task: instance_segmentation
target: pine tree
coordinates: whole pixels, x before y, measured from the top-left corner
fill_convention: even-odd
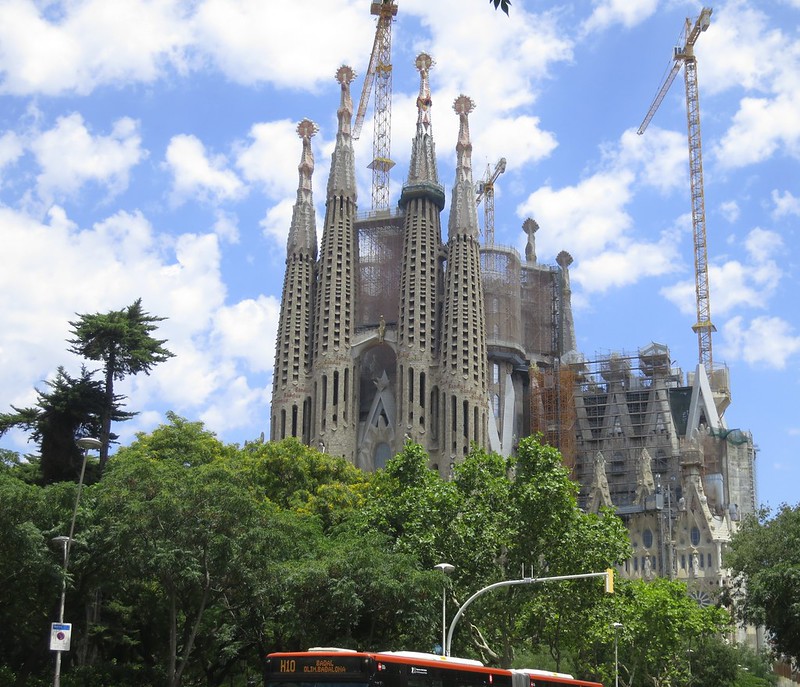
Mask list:
[[[15,426],[31,433],[31,439],[39,444],[41,477],[44,484],[78,479],[83,456],[75,442],[78,437],[98,435],[101,425],[101,417],[106,407],[106,396],[102,383],[92,378],[93,374],[82,365],[80,377],[73,378],[60,366],[54,379],[45,383],[50,389],[46,391],[37,390],[38,399],[35,407],[23,408],[12,407],[13,412],[0,414],[0,436]],[[118,422],[126,420],[134,415],[120,410],[119,398],[112,398],[111,417]]]
[[[101,473],[108,459],[111,430],[115,402],[114,381],[143,372],[147,375],[155,365],[173,357],[173,353],[163,346],[166,340],[155,339],[151,335],[157,328],[156,323],[165,319],[143,311],[140,298],[128,307],[107,313],[79,314],[79,319],[71,322],[73,338],[68,340],[72,352],[91,360],[104,361],[105,401],[101,417],[100,440],[102,444],[100,451],[100,469]]]

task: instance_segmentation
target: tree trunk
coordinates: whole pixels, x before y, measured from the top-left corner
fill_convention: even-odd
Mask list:
[[[116,362],[114,354],[111,354],[106,364],[105,375],[105,404],[102,412],[101,423],[101,434],[100,438],[101,444],[99,462],[99,475],[102,475],[109,456],[111,417],[114,404],[114,371]]]

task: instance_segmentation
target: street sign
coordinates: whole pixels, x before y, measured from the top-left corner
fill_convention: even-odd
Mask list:
[[[72,623],[52,623],[51,627],[50,650],[55,651],[69,651],[70,649]]]

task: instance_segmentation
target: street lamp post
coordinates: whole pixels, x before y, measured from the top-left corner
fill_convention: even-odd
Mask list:
[[[618,622],[614,622],[611,626],[614,630],[614,649],[615,671],[615,687],[619,687],[619,672],[618,649],[618,637],[619,631],[624,626]]]
[[[446,576],[453,572],[456,568],[452,564],[446,563],[439,563],[433,567],[443,573],[442,612],[442,643],[441,647],[442,656],[446,655],[445,651],[446,643]]]
[[[85,437],[77,440],[76,444],[83,450],[83,458],[74,507],[69,530],[69,536],[57,536],[51,541],[63,545],[63,563],[61,593],[59,609],[59,624],[64,625],[64,618],[66,583],[70,552],[73,539],[76,520],[84,479],[89,450],[97,450],[103,445],[97,438]],[[55,662],[53,687],[60,687],[60,679],[62,650],[57,648]]]

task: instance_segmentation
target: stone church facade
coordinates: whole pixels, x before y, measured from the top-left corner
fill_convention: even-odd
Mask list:
[[[451,191],[446,240],[442,235],[441,216],[447,199],[438,175],[431,117],[430,58],[423,54],[415,61],[420,77],[416,130],[407,175],[396,211],[359,212],[356,192],[350,85],[355,75],[350,67],[341,67],[335,75],[340,86],[337,135],[327,183],[322,234],[318,242],[311,181],[314,164],[311,142],[317,126],[305,119],[297,128],[302,143],[298,187],[287,244],[286,268],[276,350],[269,438],[297,437],[306,444],[343,457],[364,470],[380,469],[409,439],[423,446],[443,478],[474,444],[510,456],[519,438],[537,432],[559,449],[581,488],[579,505],[590,512],[609,505],[625,520],[631,535],[632,555],[619,572],[627,577],[647,579],[657,575],[686,580],[701,603],[727,583],[721,552],[742,515],[755,510],[754,447],[750,433],[726,427],[723,416],[730,399],[727,369],[697,369],[689,375],[674,367],[667,346],[652,343],[633,354],[612,354],[589,361],[576,350],[569,275],[570,255],[562,250],[553,266],[538,264],[535,247],[536,221],[522,223],[527,239],[524,257],[508,246],[480,246],[469,117],[474,105],[467,96],[458,96],[453,107],[459,123],[456,172]]]

